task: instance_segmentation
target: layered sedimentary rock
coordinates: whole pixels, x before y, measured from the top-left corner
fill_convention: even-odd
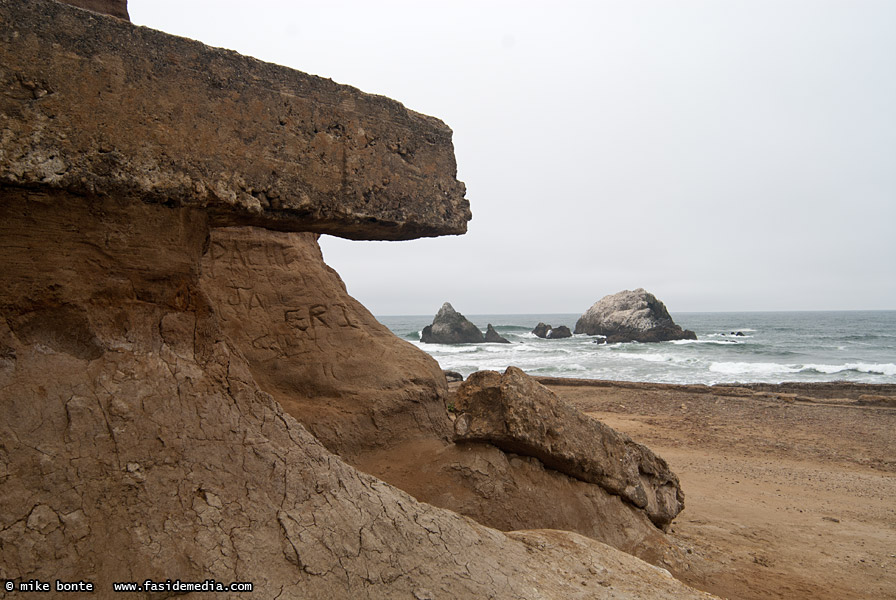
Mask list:
[[[454,309],[450,303],[446,302],[436,314],[431,325],[426,326],[421,333],[421,342],[426,343],[454,344],[467,343],[481,343],[485,341],[483,334],[475,325]]]
[[[258,225],[274,229],[324,232],[352,239],[403,239],[465,232],[470,213],[463,186],[457,179],[450,129],[439,120],[410,111],[397,102],[289,69],[52,2],[0,1],[0,19],[4,40],[0,50],[0,116],[0,182],[92,195],[111,194],[172,206],[203,208],[216,224]]]
[[[480,371],[469,376],[455,394],[455,406],[458,413],[455,428],[456,438],[466,441],[488,442],[505,451],[537,458],[547,466],[581,480],[599,485],[606,490],[645,510],[650,519],[660,527],[666,527],[684,507],[684,496],[677,478],[664,460],[645,447],[564,403],[552,392],[515,367],[509,367],[503,375],[490,371]]]
[[[615,294],[606,296],[590,307],[577,321],[574,332],[578,334],[599,335],[606,336],[608,342],[613,343],[634,341],[643,342],[655,342],[682,339],[696,339],[696,335],[691,330],[684,330],[674,322],[664,304],[653,295],[642,288],[633,291],[625,290]]]

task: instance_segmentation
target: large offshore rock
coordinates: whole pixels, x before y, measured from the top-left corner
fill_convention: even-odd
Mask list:
[[[577,334],[600,335],[606,336],[610,342],[626,342],[631,341],[654,342],[684,339],[696,339],[694,331],[684,330],[674,322],[664,304],[653,295],[642,288],[633,291],[625,290],[615,294],[606,296],[590,307],[577,321],[574,332]]]
[[[578,479],[596,484],[642,509],[657,526],[666,527],[684,507],[684,496],[677,477],[664,460],[642,445],[561,401],[555,394],[515,367],[509,367],[503,375],[492,371],[482,371],[471,374],[455,393],[455,407],[458,415],[454,425],[457,440],[488,442],[506,451],[537,458],[547,466]]]
[[[352,239],[405,239],[465,232],[470,213],[463,184],[457,180],[451,130],[439,120],[409,110],[397,102],[324,79],[47,0],[0,0],[0,183],[68,190],[80,194],[110,194],[173,206],[203,208],[216,224],[257,225],[279,230],[324,232]]]
[[[485,339],[480,329],[455,310],[450,303],[445,302],[435,316],[432,324],[425,327],[421,333],[421,342],[426,343],[454,344],[469,343],[483,343]]]

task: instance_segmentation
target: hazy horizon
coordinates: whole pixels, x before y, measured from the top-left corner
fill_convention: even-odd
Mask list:
[[[413,110],[438,117],[453,129],[459,179],[466,183],[473,214],[467,235],[399,242],[354,242],[323,236],[324,259],[340,273],[350,293],[376,315],[432,315],[447,300],[463,314],[581,313],[604,295],[643,286],[674,312],[896,310],[896,233],[896,35],[896,1],[581,2],[458,2],[448,5],[408,2],[334,2],[309,5],[280,2],[129,0],[132,21],[391,97]]]

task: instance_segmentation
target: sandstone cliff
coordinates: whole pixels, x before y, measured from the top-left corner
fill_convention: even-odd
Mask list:
[[[462,232],[470,214],[455,172],[448,127],[383,98],[47,0],[0,0],[0,284],[0,579],[91,581],[105,598],[114,581],[252,581],[256,596],[290,598],[505,598],[703,597],[657,569],[590,539],[554,530],[505,534],[419,501],[375,478],[359,472],[329,450],[353,461],[400,445],[427,444],[453,449],[447,438],[446,382],[434,361],[380,327],[321,261],[315,231],[355,238],[393,239]],[[476,456],[506,454],[482,444]],[[539,485],[563,476],[543,470]]]

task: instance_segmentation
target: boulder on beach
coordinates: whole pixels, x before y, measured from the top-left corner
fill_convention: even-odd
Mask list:
[[[421,342],[426,343],[454,344],[469,343],[483,343],[485,339],[481,331],[461,314],[454,309],[450,303],[446,302],[435,316],[432,324],[425,327],[421,334]]]
[[[533,334],[542,339],[558,339],[571,337],[572,333],[567,326],[560,326],[553,328],[550,324],[546,324],[540,321],[537,326],[532,331]]]
[[[490,343],[511,343],[511,342],[499,334],[490,323],[487,326],[487,330],[485,336],[485,342]]]
[[[677,477],[669,468],[667,463],[649,449],[565,403],[552,392],[516,367],[508,367],[503,375],[493,371],[481,371],[471,374],[455,395],[455,404],[458,416],[455,422],[456,440],[487,442],[507,452],[534,457],[547,466],[579,480],[595,484],[644,511],[654,524],[666,528],[684,507],[684,496]]]
[[[642,288],[633,291],[625,290],[615,294],[606,296],[590,307],[577,322],[575,328],[575,334],[602,335],[607,336],[607,342],[612,343],[636,341],[641,342],[656,342],[683,339],[696,339],[695,332],[688,330],[684,330],[674,322],[664,304],[653,295]]]

